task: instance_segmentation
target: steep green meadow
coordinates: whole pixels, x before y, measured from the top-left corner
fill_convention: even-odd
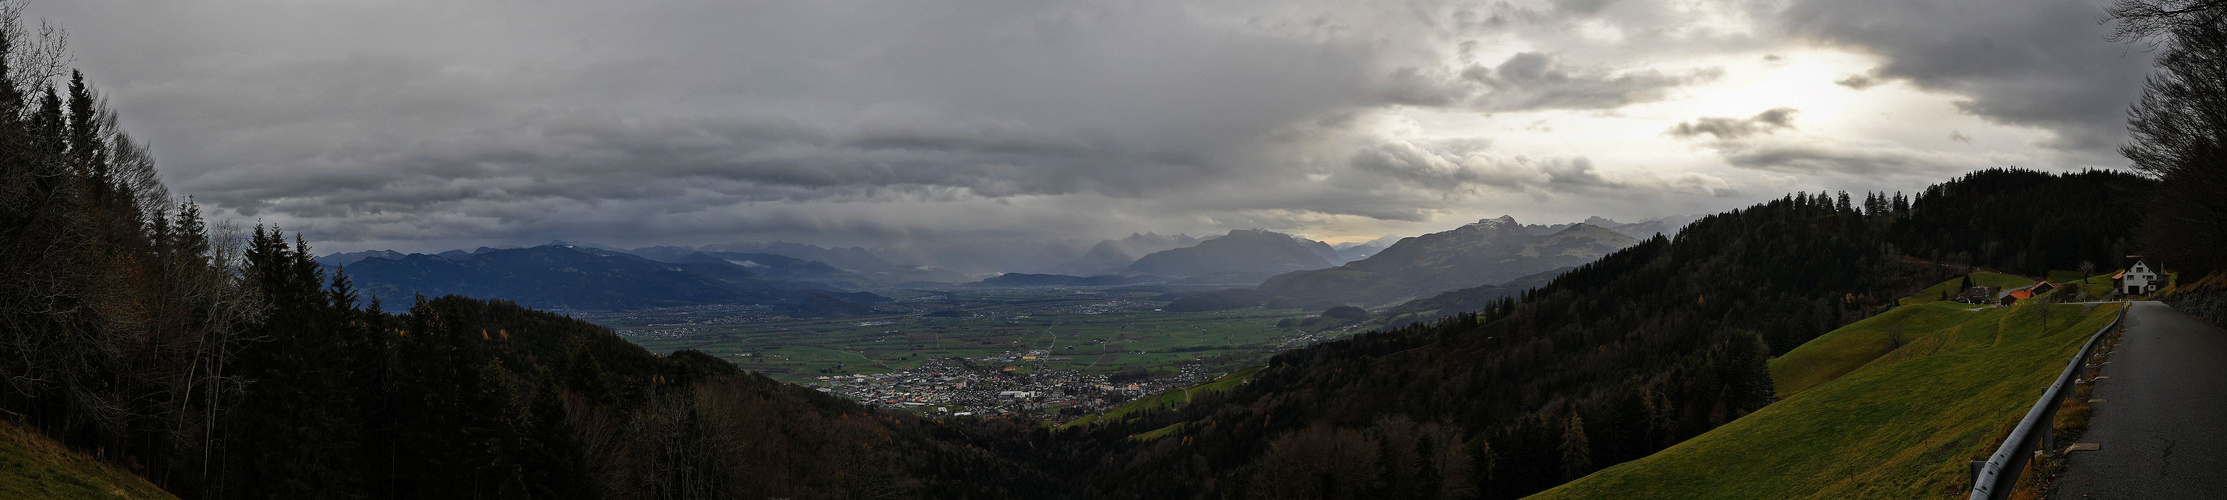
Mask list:
[[[1921,338],[1941,334],[1954,335],[1962,324],[1974,318],[1976,306],[1952,302],[1932,302],[1903,306],[1832,331],[1770,362],[1770,367],[1776,396],[1785,399],[1852,372]]]
[[[136,475],[67,448],[47,437],[5,421],[0,421],[0,498],[33,499],[172,499],[176,497],[154,486]]]
[[[2111,321],[2121,305],[2033,304],[1965,311],[1948,302],[1902,307],[1820,337],[1773,363],[1773,372],[1796,380],[1779,383],[1797,389],[1783,400],[1705,434],[1645,458],[1609,468],[1541,494],[1534,498],[1904,498],[1957,496],[1967,486],[1967,462],[1990,453],[2087,336]],[[1849,371],[1847,365],[1879,351],[1884,333],[1899,326],[1909,337],[1906,343]]]

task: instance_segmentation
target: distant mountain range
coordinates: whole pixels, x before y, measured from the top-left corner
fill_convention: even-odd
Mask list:
[[[1525,231],[1537,235],[1549,235],[1560,232],[1577,224],[1585,224],[1599,227],[1638,239],[1647,239],[1659,234],[1666,236],[1674,236],[1686,225],[1700,219],[1699,215],[1672,215],[1647,219],[1636,222],[1625,223],[1597,216],[1588,217],[1584,222],[1547,225],[1524,225]]]
[[[1399,241],[1403,237],[1395,235],[1387,235],[1376,239],[1364,242],[1356,242],[1333,245],[1339,256],[1339,260],[1335,264],[1342,264],[1367,258]]]
[[[335,253],[317,258],[318,263],[329,266],[352,264],[367,258],[377,257],[393,260],[399,260],[405,258],[408,254],[390,250],[368,250],[359,252]]]
[[[1061,274],[1086,276],[1115,273],[1129,266],[1143,256],[1163,251],[1197,245],[1202,240],[1186,235],[1161,235],[1154,233],[1133,234],[1118,240],[1110,239],[1100,241],[1082,255],[1045,271],[1051,274]]]
[[[1330,301],[1375,306],[1430,296],[1447,291],[1503,283],[1537,273],[1582,264],[1639,242],[1636,238],[1585,222],[1552,226],[1524,226],[1508,215],[1497,219],[1488,219],[1447,231],[1402,239],[1370,257],[1330,269],[1299,271],[1272,277],[1261,284],[1259,290],[1270,295],[1312,301]]]
[[[344,267],[360,291],[394,302],[419,294],[428,296],[453,295],[504,299],[535,308],[586,310],[619,310],[655,307],[717,304],[759,304],[786,307],[808,314],[811,310],[795,308],[809,305],[823,312],[852,312],[864,309],[864,304],[888,300],[872,293],[846,291],[827,284],[771,279],[748,267],[700,252],[674,262],[658,262],[632,254],[582,246],[553,244],[528,248],[490,249],[458,256],[411,254],[392,259],[391,253],[359,256]],[[790,261],[789,267],[810,268],[814,263],[798,265]],[[337,267],[342,257],[325,263]],[[760,269],[777,269],[766,264]]]
[[[1275,273],[1331,267],[1336,254],[1327,244],[1276,232],[1261,230],[1234,230],[1226,235],[1201,242],[1193,246],[1168,250],[1145,255],[1122,270],[1120,274],[1186,277],[1226,273]]]
[[[466,286],[442,276],[489,277],[457,269],[498,266],[526,249],[483,247],[425,255],[379,250],[329,254],[317,260],[328,266],[349,265],[352,273],[385,272],[393,263],[359,266],[372,260],[413,263],[414,270],[393,274],[395,290],[478,290],[467,295],[511,298],[536,296],[528,305],[551,308],[597,308],[728,301],[755,303],[802,299],[789,292],[890,287],[999,286],[1106,286],[1160,281],[1183,286],[1252,286],[1283,273],[1321,270],[1317,273],[1281,277],[1262,292],[1319,302],[1332,301],[1380,305],[1402,298],[1424,297],[1440,292],[1493,283],[1598,257],[1599,250],[1573,250],[1555,245],[1614,247],[1630,243],[1578,236],[1618,234],[1635,238],[1674,233],[1692,217],[1672,216],[1627,224],[1595,216],[1582,223],[1535,225],[1512,224],[1507,232],[1544,242],[1545,255],[1523,255],[1522,244],[1479,244],[1517,253],[1483,262],[1478,245],[1413,243],[1396,253],[1409,238],[1386,236],[1372,241],[1335,245],[1270,231],[1240,230],[1212,237],[1142,233],[1096,242],[1085,249],[1075,240],[1056,240],[994,244],[980,242],[890,247],[830,247],[777,241],[769,243],[744,242],[698,246],[650,246],[627,250],[589,243],[559,241],[533,248],[555,247],[594,252],[606,258],[635,257],[755,295],[731,296],[682,283],[651,292],[642,301],[591,299],[599,292],[540,290],[527,294],[490,294],[492,284]],[[974,270],[965,272],[919,262],[953,263]],[[1580,226],[1589,228],[1567,236],[1558,236]],[[1385,264],[1394,261],[1413,261],[1408,266]],[[762,295],[765,289],[789,294]],[[606,284],[627,289],[624,282]]]
[[[1534,224],[1523,225],[1523,230],[1528,233],[1541,236],[1552,235],[1579,224],[1593,225],[1637,239],[1646,239],[1658,234],[1673,236],[1684,226],[1698,219],[1698,215],[1673,215],[1645,219],[1638,222],[1625,223],[1598,216],[1588,217],[1584,222],[1546,225]],[[1333,260],[1334,264],[1342,264],[1367,258],[1393,245],[1404,237],[1396,235],[1388,235],[1364,242],[1349,242],[1332,245],[1339,257]]]
[[[778,266],[775,262],[784,259],[808,262],[826,268],[812,271],[814,275],[785,277],[777,273],[768,276],[858,287],[871,286],[890,286],[923,282],[954,284],[972,280],[967,274],[928,266],[895,264],[862,247],[843,247],[827,248],[797,243],[775,242],[771,243],[741,243],[706,245],[701,247],[663,246],[637,248],[631,252],[654,260],[671,261],[699,252],[747,266],[756,265]]]

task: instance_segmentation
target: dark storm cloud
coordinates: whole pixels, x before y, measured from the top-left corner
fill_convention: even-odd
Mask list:
[[[1475,108],[1491,111],[1517,111],[1551,109],[1593,110],[1615,108],[1630,104],[1662,100],[1674,88],[1709,82],[1722,76],[1722,70],[1715,68],[1673,73],[1652,70],[1616,71],[1570,65],[1549,54],[1534,52],[1517,53],[1493,68],[1472,67],[1462,75],[1466,78],[1480,83],[1487,91],[1476,100]]]
[[[2058,134],[2056,147],[2078,150],[2107,150],[2123,139],[2125,107],[2137,96],[2151,57],[2137,48],[2106,42],[2111,27],[2101,24],[2103,0],[1885,0],[1879,1],[1799,0],[1780,16],[1784,26],[1799,36],[1873,52],[1887,59],[1869,75],[1842,81],[1859,89],[1878,79],[1904,80],[1925,89],[1954,93],[1962,98],[1957,104],[1963,111],[1998,122],[2047,129]]]
[[[1473,185],[1489,186],[1510,190],[1519,190],[1529,187],[1547,185],[1550,179],[1546,172],[1526,160],[1488,156],[1472,148],[1457,147],[1450,150],[1434,150],[1423,145],[1401,142],[1381,144],[1356,152],[1351,161],[1354,166],[1363,171],[1379,173],[1416,186],[1437,189],[1463,189]]]
[[[524,230],[571,213],[596,212],[589,220],[641,226],[678,214],[717,218],[717,207],[775,203],[889,203],[934,206],[1018,197],[1078,196],[1080,200],[1147,198],[1278,173],[1285,163],[1259,149],[1311,123],[1379,103],[1382,73],[1367,38],[1291,38],[1215,25],[1175,5],[1079,2],[950,1],[893,5],[869,2],[654,2],[624,10],[596,2],[558,2],[512,12],[499,3],[366,7],[301,3],[259,7],[219,2],[135,7],[97,0],[57,7],[85,18],[115,18],[162,41],[103,39],[80,51],[127,55],[93,73],[115,75],[128,127],[154,140],[173,183],[220,211],[277,221],[325,221],[313,236],[344,239],[361,230],[394,238]],[[817,209],[824,217],[890,217],[885,212]],[[886,224],[822,222],[816,228],[864,231]],[[166,29],[158,18],[200,24],[196,30]],[[290,40],[286,43],[244,43],[234,39]],[[1333,127],[1296,137],[1341,133]]]
[[[1636,212],[1657,201],[1696,210],[1744,188],[1720,173],[1917,172],[1970,162],[1914,150],[1788,140],[1793,112],[1637,125],[1703,141],[1726,160],[1703,169],[1625,164],[1567,138],[1519,152],[1487,137],[1456,137],[1393,117],[1408,112],[1471,116],[1575,111],[1600,116],[1681,97],[1683,89],[1717,84],[1764,52],[1792,54],[1817,41],[1877,53],[1888,63],[1841,84],[1861,88],[1893,80],[1964,97],[1964,110],[1999,122],[2047,128],[2078,148],[2114,142],[2126,91],[2139,81],[2140,54],[2117,60],[2121,47],[2054,32],[2097,28],[2066,0],[1989,4],[2000,13],[1914,2],[1804,2],[1781,14],[1775,3],[1578,0],[1364,4],[1337,1],[1105,2],[1086,0],[759,1],[691,0],[600,1],[304,2],[72,0],[33,3],[33,14],[69,26],[82,66],[119,108],[126,129],[152,144],[168,183],[224,216],[286,224],[315,238],[374,246],[414,241],[600,239],[612,243],[786,238],[868,245],[893,239],[1103,237],[1138,231],[1217,233],[1232,227],[1297,228],[1338,216],[1420,223],[1483,206],[1559,206],[1580,213],[1612,199]],[[1517,116],[1541,137],[1589,137],[1587,120]],[[1685,114],[1738,116],[1752,109]]]
[[[1550,157],[1513,156],[1494,151],[1489,143],[1481,141],[1388,141],[1359,150],[1349,161],[1356,170],[1380,175],[1410,188],[1427,192],[1448,193],[1487,191],[1495,193],[1522,193],[1550,199],[1575,194],[1612,194],[1625,197],[1642,196],[1649,192],[1673,192],[1713,196],[1730,192],[1729,185],[1721,179],[1701,174],[1664,174],[1641,172],[1608,172],[1586,156]]]
[[[1172,152],[1145,151],[993,123],[897,119],[870,120],[839,129],[812,126],[776,118],[631,118],[578,112],[533,117],[507,127],[475,131],[455,138],[415,143],[399,150],[338,150],[282,165],[253,165],[222,169],[187,182],[209,201],[254,215],[268,208],[305,216],[340,216],[352,211],[412,211],[413,207],[445,203],[490,204],[538,200],[586,202],[673,199],[694,191],[708,203],[832,200],[867,201],[1093,193],[1141,196],[1170,183],[1212,175],[1194,159]]]
[[[1834,81],[1835,84],[1858,90],[1864,90],[1885,83],[1881,78],[1870,74],[1854,74]]]
[[[1575,64],[1557,55],[1539,52],[1519,52],[1493,65],[1469,64],[1458,68],[1444,65],[1403,66],[1392,69],[1377,87],[1383,100],[1400,104],[1430,107],[1454,107],[1492,112],[1512,112],[1553,110],[1599,110],[1662,100],[1677,88],[1708,83],[1722,76],[1722,68],[1708,68],[1679,72],[1644,69],[1623,69]],[[1475,42],[1460,44],[1459,57],[1469,59]]]
[[[1604,8],[1616,0],[1556,0],[1555,4],[1558,10],[1569,13],[1587,15],[1599,13]]]
[[[1673,136],[1683,138],[1695,138],[1705,134],[1720,140],[1739,139],[1762,134],[1768,134],[1781,130],[1794,128],[1793,119],[1798,110],[1786,107],[1777,107],[1747,118],[1705,117],[1689,122],[1682,122],[1665,132]]]
[[[1788,139],[1723,145],[1720,152],[1728,163],[1739,168],[1786,173],[1843,177],[1917,176],[1931,177],[1991,166],[1991,159],[1929,152],[1881,144],[1852,143],[1813,139]]]

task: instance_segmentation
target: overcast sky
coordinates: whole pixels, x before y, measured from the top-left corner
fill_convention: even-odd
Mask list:
[[[1335,242],[1431,232],[1506,213],[1531,224],[1721,211],[1800,190],[1915,190],[1969,171],[2004,165],[2057,171],[2124,166],[2114,150],[2152,54],[2107,40],[2099,0],[1365,1],[753,0],[35,0],[27,14],[65,27],[77,65],[110,100],[128,132],[150,144],[173,191],[194,196],[217,217],[271,223],[308,235],[321,251],[390,248],[412,251],[570,239],[626,246],[774,240],[861,245],[949,239],[1107,238],[1139,231],[1217,233],[1234,228],[1281,229]]]

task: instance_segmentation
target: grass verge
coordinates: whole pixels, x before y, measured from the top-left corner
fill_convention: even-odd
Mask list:
[[[1652,456],[1611,467],[1538,495],[1543,498],[1953,498],[1968,488],[1968,462],[1989,455],[2088,335],[2109,322],[2120,305],[2032,304],[1961,312],[1965,317],[1950,327],[1923,331],[1911,342],[1854,370]]]

